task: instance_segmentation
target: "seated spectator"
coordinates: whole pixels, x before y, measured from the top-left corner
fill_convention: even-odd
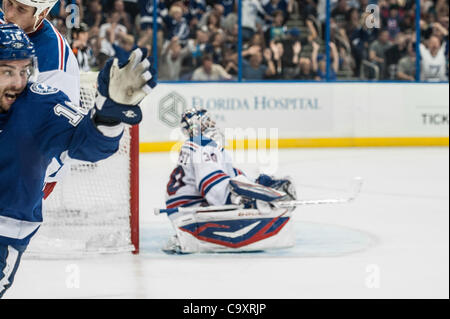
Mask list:
[[[268,31],[269,35],[268,38],[269,42],[271,41],[280,40],[284,37],[287,31],[287,27],[283,25],[284,21],[284,15],[282,11],[278,10],[273,12],[273,19],[272,24],[269,28]]]
[[[113,7],[113,12],[117,12],[119,16],[119,20],[118,23],[124,25],[127,29],[131,31],[133,27],[130,14],[126,11],[125,10],[125,5],[123,0],[114,0]]]
[[[327,80],[327,66],[326,57],[322,54],[318,54],[320,46],[316,42],[312,42],[313,48],[311,57],[312,67],[313,70],[316,74],[316,80],[320,80],[322,81]],[[339,57],[337,49],[334,43],[330,41],[329,45],[330,47],[330,59],[331,65],[329,69],[328,80],[336,80],[337,76],[336,75],[338,71],[339,63]]]
[[[226,72],[235,77],[238,75],[238,55],[236,51],[231,49],[232,48],[226,48],[224,54],[223,65],[226,71]]]
[[[256,50],[250,57],[249,62],[245,59],[242,60],[242,76],[244,80],[261,80],[265,78],[275,74],[275,67],[271,58],[271,52],[269,48],[264,51],[266,61],[268,61],[268,66],[262,64],[263,59],[262,55],[261,50]]]
[[[384,24],[389,33],[389,37],[390,41],[394,41],[395,40],[397,35],[400,31],[401,19],[399,11],[399,5],[395,3],[396,4],[391,4],[389,8],[389,15],[385,20]]]
[[[312,68],[312,64],[310,59],[309,58],[305,58],[301,60],[300,65],[300,69],[298,74],[296,77],[296,79],[303,80],[315,80],[316,76],[316,75]]]
[[[83,21],[86,23],[89,28],[99,28],[102,24],[106,23],[106,16],[102,9],[103,9],[102,5],[100,0],[93,0],[88,2],[86,7]]]
[[[397,71],[396,75],[398,80],[411,81],[415,81],[416,75],[416,51],[415,47],[416,43],[411,41],[409,41],[407,45],[407,54],[405,57],[401,58],[398,64]]]
[[[369,51],[369,60],[374,63],[379,67],[380,71],[380,78],[385,80],[386,76],[386,68],[385,61],[386,63],[385,52],[391,45],[389,41],[389,32],[385,29],[380,32],[378,39],[373,42],[370,46]]]
[[[345,28],[347,13],[350,9],[347,3],[347,0],[338,0],[338,2],[336,6],[331,12],[331,17],[338,26],[340,28]]]
[[[163,20],[167,33],[166,39],[168,40],[172,39],[172,37],[176,36],[179,42],[182,46],[186,45],[190,32],[189,24],[187,20],[184,16],[183,7],[176,3],[171,6],[169,10],[169,14],[163,18]]]
[[[210,13],[208,16],[206,23],[207,28],[210,33],[223,32],[223,31],[221,28],[221,16],[215,13]]]
[[[292,13],[294,1],[292,0],[262,0],[263,7],[265,11],[268,15],[273,16],[274,11],[280,11],[283,15],[283,23],[289,18],[289,14]],[[271,23],[270,19],[267,23]]]
[[[281,44],[283,49],[282,51],[283,53],[281,59],[282,60],[283,76],[284,79],[293,79],[297,74],[299,70],[299,65],[298,63],[300,55],[301,49],[302,49],[300,39],[300,31],[296,28],[291,28],[288,32],[285,38],[279,41]]]
[[[232,76],[226,72],[224,68],[220,65],[213,63],[213,58],[209,55],[205,55],[202,59],[202,66],[196,69],[193,74],[191,80],[196,81],[212,81],[231,80]]]
[[[397,72],[397,65],[402,57],[407,54],[407,44],[410,38],[410,37],[402,33],[398,33],[398,34],[393,45],[386,49],[385,54],[386,59],[385,63],[387,71],[387,79],[395,79]]]
[[[446,43],[441,43],[437,36],[431,36],[426,42],[426,47],[422,42],[420,45],[421,67],[421,81],[448,81],[447,70],[447,62],[445,54]]]
[[[223,32],[216,32],[211,35],[210,40],[208,44],[205,49],[205,52],[211,55],[212,55],[214,63],[224,65],[223,63],[223,59],[225,48],[224,37]]]

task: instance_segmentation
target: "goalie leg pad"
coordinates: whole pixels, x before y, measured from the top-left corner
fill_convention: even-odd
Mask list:
[[[176,241],[174,244],[174,238],[171,239],[171,246],[174,253],[230,252],[256,251],[292,247],[294,244],[294,237],[290,213],[285,209],[263,215],[255,209],[236,209],[238,210],[201,213],[181,214],[178,216],[171,216],[172,225],[176,233]]]

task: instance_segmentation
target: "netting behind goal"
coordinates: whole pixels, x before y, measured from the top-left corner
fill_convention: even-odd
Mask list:
[[[138,132],[137,127],[127,128],[121,140],[119,151],[108,159],[94,163],[71,160],[68,172],[56,186],[53,192],[43,203],[43,216],[44,222],[31,242],[26,254],[30,257],[75,257],[103,253],[114,253],[128,251],[137,252],[139,239],[138,226]],[[83,107],[89,108],[94,105],[95,93],[96,73],[81,74],[81,103]]]

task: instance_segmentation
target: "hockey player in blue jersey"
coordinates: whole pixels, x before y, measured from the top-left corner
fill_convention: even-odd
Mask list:
[[[42,220],[42,203],[45,172],[53,157],[59,157],[63,152],[67,152],[71,158],[94,162],[107,158],[117,151],[124,124],[136,125],[142,120],[142,113],[138,105],[155,85],[149,61],[141,50],[135,50],[126,65],[119,65],[117,59],[108,61],[105,67],[98,76],[98,91],[95,108],[87,112],[75,104],[60,90],[37,82],[29,82],[34,72],[35,52],[33,44],[21,29],[12,24],[0,25],[0,298],[12,283],[22,255],[33,236],[37,232]]]

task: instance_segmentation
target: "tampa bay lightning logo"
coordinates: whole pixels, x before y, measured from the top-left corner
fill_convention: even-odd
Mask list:
[[[30,88],[32,92],[42,95],[47,95],[56,93],[60,90],[59,89],[51,87],[45,84],[41,83],[33,83]]]
[[[284,217],[280,216],[273,218],[264,218],[254,219],[236,220],[216,221],[212,222],[194,223],[180,227],[180,230],[187,232],[200,240],[232,248],[237,248],[245,246],[276,235],[286,224],[289,221],[289,217]]]

